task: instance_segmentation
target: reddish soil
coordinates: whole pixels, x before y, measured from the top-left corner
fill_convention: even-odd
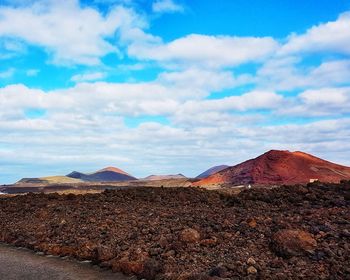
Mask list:
[[[310,179],[318,179],[319,181],[337,183],[341,180],[350,179],[350,167],[343,166],[329,162],[302,152],[293,152],[272,150],[254,159],[249,160],[235,166],[223,170],[197,182],[192,185],[199,186],[217,184],[228,184],[239,185],[246,184],[269,185],[298,184],[304,184],[310,182]]]
[[[95,172],[96,173],[108,171],[122,174],[126,175],[131,176],[131,175],[124,171],[118,168],[114,167],[108,167],[104,168]]]
[[[76,195],[36,194],[0,198],[0,241],[51,254],[91,260],[101,266],[146,279],[289,279],[350,279],[350,182],[344,182],[340,185],[315,183],[304,186],[294,186],[269,189],[255,189],[245,190],[235,197],[213,191],[209,191],[192,188],[145,188],[113,191],[109,190],[99,194]]]

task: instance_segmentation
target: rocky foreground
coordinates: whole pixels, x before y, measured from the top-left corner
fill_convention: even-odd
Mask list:
[[[350,279],[350,182],[345,182],[339,185],[314,183],[304,186],[291,186],[272,189],[260,189],[246,190],[235,196],[192,188],[148,188],[112,191],[106,191],[100,194],[73,195],[41,194],[30,194],[22,196],[0,198],[0,241],[55,255],[70,256],[83,260],[90,260],[104,267],[109,267],[114,271],[135,275],[139,278],[154,279],[244,279]]]

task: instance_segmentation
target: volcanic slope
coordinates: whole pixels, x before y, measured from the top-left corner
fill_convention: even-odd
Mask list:
[[[74,171],[67,175],[67,177],[78,179],[89,182],[101,182],[122,181],[127,181],[136,180],[138,179],[134,177],[122,170],[118,168],[114,167],[109,167],[102,169],[95,172],[94,173],[86,174],[80,172]]]
[[[218,165],[220,166],[215,166],[205,171],[196,177],[196,178],[201,179],[205,178],[211,175],[221,171],[229,167],[228,165]]]
[[[275,185],[290,184],[307,183],[314,179],[325,182],[338,182],[344,179],[350,179],[350,167],[340,165],[324,160],[303,152],[298,151],[294,152],[287,151],[271,150],[254,159],[251,159],[242,163],[225,169],[199,181],[192,183],[197,186],[224,184],[235,185],[250,184],[263,185]]]
[[[36,185],[44,184],[42,185],[49,184],[69,184],[80,183],[83,181],[77,178],[73,178],[65,176],[46,176],[48,177],[32,178],[23,178],[17,182],[15,183],[18,184],[38,184]]]
[[[186,179],[187,177],[182,174],[177,174],[173,175],[151,175],[143,179],[143,180],[150,181],[161,180],[178,179]]]

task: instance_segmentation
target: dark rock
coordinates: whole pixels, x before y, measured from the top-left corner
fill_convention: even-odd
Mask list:
[[[200,235],[198,231],[194,229],[190,228],[188,228],[181,231],[180,236],[180,240],[187,243],[194,243],[199,241],[200,239]]]
[[[350,206],[345,197],[350,191],[350,185],[346,182],[340,185],[320,183],[308,186],[268,188],[258,187],[233,196],[228,193],[189,188],[171,188],[157,189],[139,188],[107,191],[103,193],[71,196],[52,194],[34,194],[11,197],[0,196],[0,241],[59,256],[69,256],[82,260],[86,259],[103,267],[130,274],[141,279],[277,279],[348,279],[350,263],[349,226]],[[297,197],[294,201],[302,201],[302,203],[291,203],[289,197]],[[235,201],[228,206],[227,201]]]
[[[222,278],[226,278],[228,275],[227,269],[225,267],[221,266],[218,266],[213,268],[208,272],[209,276],[217,276]]]
[[[312,236],[312,235],[307,232],[299,230],[281,230],[273,235],[272,240],[272,247],[275,252],[280,255],[285,257],[298,256],[302,255],[306,253],[311,253],[315,250],[317,246],[317,242]]]

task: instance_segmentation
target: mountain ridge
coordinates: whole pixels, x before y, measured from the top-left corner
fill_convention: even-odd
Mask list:
[[[265,185],[274,185],[307,183],[311,180],[318,180],[326,182],[338,182],[343,179],[350,179],[350,167],[340,165],[300,151],[291,152],[286,150],[282,151],[278,150],[271,150],[255,158],[246,161],[218,172],[196,182],[192,185],[229,184],[238,185],[250,184]]]
[[[143,180],[150,181],[159,180],[176,179],[186,179],[187,177],[180,173],[178,174],[161,175],[150,175],[144,178],[143,179]]]
[[[124,171],[120,169],[115,167],[110,166],[105,168],[104,168],[92,173],[88,173],[88,174],[76,171],[74,171],[66,175],[66,177],[74,178],[79,179],[86,182],[101,182],[118,181],[122,181],[137,180],[137,178],[136,178]]]
[[[226,165],[220,165],[212,167],[207,170],[203,172],[194,178],[200,179],[203,179],[215,173],[222,171],[222,170],[227,168],[230,166]]]
[[[15,184],[55,184],[60,183],[64,184],[69,183],[95,182],[110,182],[127,181],[136,180],[138,179],[124,171],[118,168],[114,167],[107,167],[91,173],[83,173],[78,171],[74,171],[64,176],[50,176],[35,178],[23,178]]]

